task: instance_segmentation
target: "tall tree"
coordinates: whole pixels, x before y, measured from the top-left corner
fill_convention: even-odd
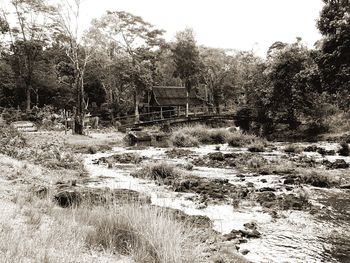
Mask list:
[[[271,87],[270,94],[270,103],[269,107],[276,118],[281,118],[286,119],[292,129],[296,126],[298,114],[304,109],[308,107],[307,103],[308,99],[308,93],[320,89],[317,80],[317,68],[309,50],[301,43],[301,39],[298,39],[298,41],[292,44],[287,44],[279,42],[274,43],[269,49],[268,54],[267,66],[265,72],[268,79],[268,83]]]
[[[208,89],[208,92],[212,98],[215,107],[218,114],[220,113],[220,107],[224,102],[227,103],[229,99],[232,99],[231,95],[235,92],[235,78],[237,73],[236,68],[236,62],[233,56],[228,55],[227,50],[211,48],[202,47],[198,50],[200,51],[201,64],[203,65],[201,71],[201,75]]]
[[[87,64],[89,62],[92,55],[93,47],[82,44],[82,39],[79,25],[81,2],[80,0],[73,0],[69,1],[62,1],[58,8],[58,12],[56,20],[57,24],[57,28],[62,40],[65,44],[64,48],[69,59],[73,70],[71,85],[76,94],[77,100],[76,108],[74,111],[74,132],[78,134],[83,134],[85,113],[88,103],[85,96],[84,85],[84,77]]]
[[[321,55],[318,62],[323,82],[323,86],[327,91],[336,96],[336,100],[343,102],[343,106],[350,107],[350,27],[350,4],[349,0],[323,0],[324,4],[325,4],[321,12],[318,22],[318,28],[324,37],[321,43]]]
[[[118,11],[109,11],[102,18],[93,21],[88,34],[89,38],[95,47],[101,47],[108,52],[108,56],[107,63],[114,63],[113,60],[119,57],[126,57],[131,64],[130,78],[130,82],[133,87],[134,94],[135,116],[135,121],[139,122],[139,110],[140,98],[144,90],[153,85],[152,70],[154,70],[152,61],[153,57],[153,52],[165,43],[161,37],[164,31],[156,29],[150,24],[139,17],[126,12]]]
[[[175,41],[174,45],[172,49],[173,57],[176,67],[174,74],[175,77],[179,77],[182,81],[187,91],[186,113],[186,117],[188,117],[189,105],[189,94],[191,91],[193,86],[198,82],[201,66],[199,52],[194,36],[193,29],[186,29],[177,33],[175,37]]]
[[[36,68],[38,59],[44,47],[48,42],[50,37],[50,31],[51,27],[50,18],[55,9],[44,0],[11,0],[8,10],[2,8],[1,12],[0,25],[4,43],[10,41],[7,45],[12,53],[12,65],[16,74],[19,79],[19,83],[23,83],[26,96],[26,110],[29,111],[31,107],[31,93],[33,90],[33,82],[34,72]]]

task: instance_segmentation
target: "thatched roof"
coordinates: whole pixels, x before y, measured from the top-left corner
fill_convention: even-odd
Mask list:
[[[155,106],[185,106],[186,104],[186,96],[187,96],[185,87],[163,86],[153,86],[152,89],[150,105]],[[196,91],[192,90],[189,95],[189,105],[195,106],[197,105],[201,105],[205,104],[205,100],[196,95]]]

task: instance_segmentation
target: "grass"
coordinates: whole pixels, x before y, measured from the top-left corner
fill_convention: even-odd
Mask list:
[[[267,143],[267,141],[257,136],[249,134],[243,133],[240,131],[233,131],[235,132],[231,132],[229,136],[227,138],[227,142],[230,146],[235,147],[243,147],[256,144],[263,144],[265,147]]]
[[[253,152],[264,152],[265,150],[265,146],[266,146],[263,142],[259,141],[257,141],[249,145],[248,146],[248,151]]]
[[[292,144],[288,144],[290,145],[285,146],[283,149],[285,153],[291,153],[298,154],[302,152],[302,148]]]
[[[135,177],[146,179],[157,180],[173,179],[177,179],[181,177],[182,176],[184,172],[175,166],[175,165],[164,162],[158,162],[154,163],[148,163],[143,165],[141,169],[138,170],[131,174]]]
[[[263,139],[254,135],[246,134],[241,132],[234,129],[216,128],[210,128],[206,126],[202,125],[196,125],[192,126],[185,126],[174,130],[170,138],[171,143],[175,146],[180,147],[196,147],[200,144],[222,144],[227,143],[233,147],[243,147],[249,145],[260,143],[266,146],[267,142]]]
[[[98,262],[116,262],[122,259],[121,254],[133,260],[132,262],[156,262],[163,263],[202,262],[204,256],[203,251],[204,247],[196,235],[195,229],[187,220],[179,221],[171,211],[158,207],[140,203],[134,203],[118,205],[109,203],[104,206],[95,206],[88,203],[83,204],[79,207],[64,209],[56,206],[50,197],[40,198],[28,190],[17,193],[10,214],[2,213],[0,220],[0,262]],[[4,208],[4,203],[1,204],[0,211]]]
[[[296,173],[300,176],[301,183],[308,184],[317,187],[325,188],[329,188],[333,186],[339,185],[339,179],[325,170],[307,169],[303,169],[299,168]]]
[[[157,207],[145,205],[132,205],[109,208],[97,207],[92,210],[88,210],[80,209],[76,219],[83,223],[93,228],[88,233],[85,240],[89,247],[101,247],[108,251],[116,251],[125,255],[131,255],[136,262],[167,262],[171,263],[184,262],[198,262],[200,257],[201,245],[192,243],[194,234],[193,230],[184,222],[176,221],[172,215],[163,209]]]

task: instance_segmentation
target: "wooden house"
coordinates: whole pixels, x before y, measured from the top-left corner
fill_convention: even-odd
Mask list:
[[[161,117],[166,117],[179,116],[184,112],[186,108],[187,96],[186,87],[164,86],[154,86],[147,94],[146,102],[144,105],[146,108],[148,113],[157,112],[161,114]],[[189,95],[189,112],[195,113],[201,111],[206,111],[208,104],[206,100],[198,95],[194,88]]]

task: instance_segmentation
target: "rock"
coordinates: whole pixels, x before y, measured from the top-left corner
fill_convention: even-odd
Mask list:
[[[226,241],[229,241],[240,238],[242,237],[242,233],[238,230],[233,230],[228,234],[223,235]]]
[[[66,190],[58,192],[54,195],[54,199],[57,203],[60,206],[64,208],[71,207],[79,206],[82,201],[82,196],[78,191],[72,190]]]
[[[263,192],[275,192],[276,190],[276,189],[269,187],[263,187],[259,189],[256,191]]]
[[[263,183],[267,183],[267,181],[268,180],[264,179],[259,180]]]
[[[259,238],[261,237],[261,233],[255,229],[251,230],[240,230],[240,233],[241,231],[243,237],[250,238]]]
[[[249,222],[251,223],[246,223],[243,225],[245,228],[252,229],[256,229],[257,228],[257,224],[254,222]]]
[[[262,205],[267,203],[274,202],[276,199],[276,195],[272,192],[260,192],[262,193],[258,193],[257,200],[261,205],[262,203]]]
[[[293,176],[289,176],[285,178],[284,183],[285,184],[295,184],[296,182],[295,181],[295,177]]]
[[[316,152],[318,148],[316,145],[313,145],[309,146],[305,148],[304,149],[305,152]]]
[[[89,205],[99,205],[111,202],[114,203],[121,204],[138,202],[145,203],[150,203],[150,197],[147,196],[135,191],[127,189],[113,189],[113,190],[106,188],[94,188],[74,186],[65,185],[65,186],[60,185],[53,197],[56,203],[60,206],[65,208],[68,207],[74,207],[78,206],[83,202]]]
[[[246,249],[244,249],[239,252],[243,255],[247,255],[250,251]]]
[[[335,162],[331,163],[332,162],[325,162],[327,167],[333,169],[346,169],[350,167],[350,165],[349,164],[344,161],[346,160],[340,159],[336,159]]]
[[[224,161],[225,159],[225,157],[223,153],[219,152],[215,152],[213,153],[209,153],[208,156],[210,160],[219,161]]]
[[[250,182],[248,182],[246,183],[247,187],[254,187],[254,183]]]
[[[145,157],[142,157],[137,154],[133,153],[124,153],[120,154],[116,154],[106,157],[102,157],[98,159],[98,163],[104,163],[108,165],[108,169],[112,167],[114,163],[121,163],[125,164],[128,163],[132,163],[137,164],[146,159]]]
[[[340,185],[340,189],[350,189],[350,184],[342,184],[344,185]]]

